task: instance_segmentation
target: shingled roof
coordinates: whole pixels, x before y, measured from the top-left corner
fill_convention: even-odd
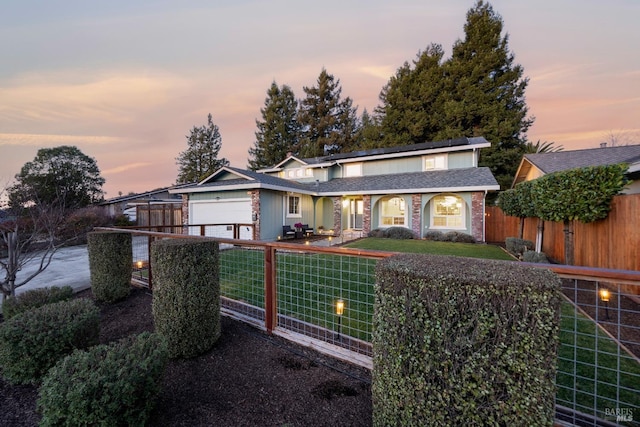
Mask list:
[[[523,156],[542,171],[548,173],[577,168],[592,166],[599,166],[623,163],[627,163],[631,164],[640,161],[640,145],[623,146],[588,149],[546,153],[528,154]]]
[[[640,145],[629,145],[627,146],[607,147],[566,151],[545,153],[527,154],[523,157],[515,177],[513,185],[526,180],[528,174],[532,167],[536,168],[544,174],[585,167],[610,165],[624,163],[632,164],[640,162]]]
[[[476,168],[466,168],[423,172],[405,173],[335,179],[317,184],[317,193],[324,195],[371,194],[380,194],[392,192],[401,193],[460,191],[471,191],[498,190],[499,186],[489,168],[482,167]]]

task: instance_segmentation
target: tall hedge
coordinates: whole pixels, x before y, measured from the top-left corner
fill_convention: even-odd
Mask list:
[[[181,239],[169,239],[153,242],[151,249],[151,267],[154,275],[152,309],[156,331],[167,339],[170,358],[185,358],[194,357],[208,351],[220,337],[220,294],[219,271],[219,247],[217,242],[205,240]]]
[[[378,262],[373,325],[373,357],[374,361],[372,391],[375,426],[453,425],[549,425],[553,422],[555,389],[554,385],[559,317],[559,298],[560,280],[551,271],[522,266],[518,263],[428,255],[403,254]]]
[[[88,234],[88,245],[91,287],[95,299],[99,301],[114,302],[129,296],[132,271],[132,247],[131,234],[122,232],[93,232]]]

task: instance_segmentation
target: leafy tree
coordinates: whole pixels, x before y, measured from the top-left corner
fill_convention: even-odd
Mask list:
[[[229,162],[226,158],[218,159],[218,155],[222,145],[222,140],[218,126],[213,123],[211,114],[208,114],[208,124],[200,127],[194,126],[187,137],[188,148],[180,154],[176,160],[179,167],[179,172],[177,180],[177,184],[181,184],[195,182],[199,182],[220,168],[229,164]]]
[[[532,188],[535,181],[525,181],[520,183],[513,189],[506,190],[500,193],[497,200],[497,204],[505,214],[520,218],[518,236],[522,240],[524,232],[524,220],[528,217],[536,217],[535,207],[532,202],[531,195]]]
[[[341,90],[340,81],[330,74],[323,68],[317,80],[317,86],[302,88],[307,96],[299,102],[298,119],[301,127],[299,144],[296,153],[302,157],[314,157],[324,155],[326,146],[328,153],[349,152],[355,148],[356,136],[358,132],[358,126],[356,112],[357,108],[353,107],[351,98],[341,99]]]
[[[101,176],[95,159],[87,156],[74,146],[59,146],[59,147],[39,149],[33,161],[26,163],[15,177],[15,184],[8,189],[9,203],[11,207],[17,208],[35,205],[49,206],[54,205],[61,206],[67,209],[74,209],[84,207],[102,200],[104,194],[102,187],[105,181]]]
[[[258,129],[255,133],[256,139],[253,147],[249,149],[249,169],[255,170],[275,165],[286,157],[288,152],[293,152],[298,143],[299,125],[297,119],[297,102],[293,92],[289,86],[283,85],[280,89],[274,80],[268,91],[265,101],[265,106],[261,109],[262,121],[255,120]]]
[[[629,166],[625,164],[612,165],[581,168],[549,174],[537,179],[531,191],[531,196],[537,216],[544,220],[564,223],[565,243],[565,257],[566,263],[572,265],[574,261],[571,221],[577,220],[584,223],[590,223],[607,217],[611,208],[612,197],[622,191],[628,182],[626,175]]]

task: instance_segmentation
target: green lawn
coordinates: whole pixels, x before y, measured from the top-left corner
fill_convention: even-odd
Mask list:
[[[392,251],[398,252],[413,253],[432,254],[503,260],[515,260],[512,257],[499,247],[494,245],[442,242],[423,240],[403,240],[379,238],[367,238],[346,244],[345,247],[364,249]]]
[[[277,278],[278,312],[331,330],[340,332],[370,342],[376,260],[340,255],[290,253],[279,252],[277,256]],[[595,404],[603,418],[605,408],[640,408],[640,399],[637,386],[640,382],[640,365],[619,348],[616,342],[604,334],[595,335],[596,327],[592,320],[576,312],[572,304],[565,302],[562,309],[558,372],[558,403],[572,408],[574,399],[579,410],[589,413]],[[235,249],[221,252],[221,289],[222,295],[264,308],[264,255],[262,251]],[[348,247],[404,252],[429,253],[496,259],[511,259],[499,247],[488,245],[369,238],[351,243]],[[339,298],[345,301],[346,307],[339,327],[334,305]]]

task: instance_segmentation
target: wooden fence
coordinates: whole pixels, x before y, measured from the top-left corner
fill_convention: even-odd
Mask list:
[[[640,194],[614,196],[611,211],[606,219],[592,223],[584,224],[577,221],[572,222],[574,245],[574,264],[579,266],[640,271],[640,265]],[[486,207],[486,241],[493,243],[504,243],[506,237],[518,237],[519,218],[507,216],[497,207]],[[547,256],[560,263],[564,263],[564,236],[562,223],[544,221],[543,243],[542,250]],[[539,220],[535,218],[525,218],[523,238],[535,242]]]

